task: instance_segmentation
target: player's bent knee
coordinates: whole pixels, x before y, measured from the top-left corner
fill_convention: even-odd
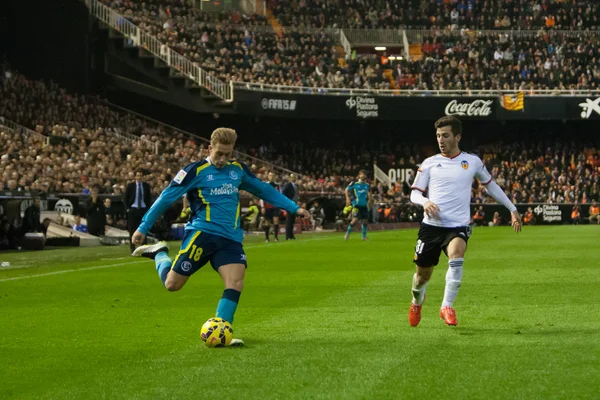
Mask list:
[[[180,290],[183,286],[183,284],[173,281],[169,281],[168,279],[165,283],[165,288],[169,291],[176,291]]]
[[[169,291],[177,291],[181,289],[185,284],[188,278],[184,276],[177,274],[173,271],[169,272],[169,273],[165,282],[165,288]]]

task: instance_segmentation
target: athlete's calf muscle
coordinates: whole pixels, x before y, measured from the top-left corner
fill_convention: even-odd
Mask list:
[[[170,291],[177,291],[181,289],[185,284],[189,278],[189,276],[185,276],[178,273],[172,270],[168,274],[165,283],[165,288]]]

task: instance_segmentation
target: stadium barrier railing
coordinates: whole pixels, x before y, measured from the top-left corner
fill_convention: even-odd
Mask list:
[[[139,142],[137,143],[142,143],[150,148],[156,154],[158,154],[158,145],[157,143],[123,131],[119,128],[107,128],[107,133],[111,134],[118,137],[122,140],[128,143]]]
[[[234,87],[242,89],[269,92],[340,95],[346,96],[351,95],[388,96],[440,96],[444,97],[451,96],[482,97],[497,97],[501,94],[507,95],[523,93],[527,96],[589,96],[600,95],[600,90],[584,89],[577,90],[541,89],[529,90],[531,89],[511,90],[479,90],[475,89],[471,90],[432,90],[410,89],[372,89],[338,88],[314,87],[280,85],[260,83],[242,82],[234,82]]]
[[[50,141],[50,137],[44,135],[23,126],[5,118],[6,117],[0,116],[0,127],[3,127],[8,130],[12,132],[18,133],[22,135],[35,137],[39,140],[45,145],[49,145]]]
[[[426,40],[431,38],[449,35],[460,36],[494,36],[499,37],[503,35],[509,38],[515,38],[519,39],[528,38],[536,38],[543,35],[560,36],[568,38],[589,37],[600,37],[600,31],[596,30],[543,30],[539,29],[525,30],[512,29],[486,30],[466,30],[443,28],[432,28],[428,29],[405,29],[409,43],[422,43]]]
[[[292,174],[296,175],[301,181],[313,183],[314,179],[302,174],[277,165],[260,158],[255,157],[243,152],[235,150],[234,157],[238,160],[250,165],[255,164],[264,170],[271,171],[282,176],[288,176]],[[104,104],[114,109],[124,113],[131,114],[139,118],[150,122],[153,124],[173,133],[180,133],[192,140],[203,143],[206,150],[210,144],[210,140],[197,134],[192,133],[149,117],[144,115],[109,102],[103,101]],[[143,140],[138,136],[127,133],[126,140]],[[151,145],[158,151],[158,143],[148,140],[144,140]]]
[[[130,40],[133,45],[139,47],[143,48],[164,62],[169,66],[177,70],[184,76],[192,80],[205,89],[227,102],[232,102],[234,93],[231,82],[225,83],[211,75],[206,71],[172,49],[135,25],[117,12],[96,0],[83,0],[88,7],[92,15],[104,23]]]

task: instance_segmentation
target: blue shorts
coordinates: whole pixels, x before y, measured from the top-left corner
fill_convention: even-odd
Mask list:
[[[353,217],[358,219],[361,220],[368,220],[369,218],[368,208],[365,206],[355,206],[353,213]]]
[[[216,272],[221,265],[233,264],[242,264],[247,266],[246,257],[242,244],[233,240],[220,236],[198,231],[190,230],[185,233],[181,247],[174,261],[172,270],[181,275],[188,276],[192,275],[210,261],[211,265]]]

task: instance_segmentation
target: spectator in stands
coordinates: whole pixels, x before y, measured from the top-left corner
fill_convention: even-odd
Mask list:
[[[248,211],[244,215],[244,228],[245,232],[249,232],[257,229],[260,212],[258,207],[256,204],[255,200],[251,199],[249,203]]]
[[[83,233],[88,233],[88,227],[84,224],[81,221],[81,216],[79,215],[75,215],[74,218],[74,224],[72,227],[73,230]]]
[[[532,207],[528,207],[527,211],[524,213],[523,220],[524,224],[529,225],[535,225],[536,221],[536,218],[534,213]]]
[[[41,232],[41,224],[40,220],[41,216],[40,205],[40,198],[34,198],[32,203],[25,211],[23,220],[22,225],[22,234],[25,235],[26,233],[37,232]]]
[[[580,223],[581,217],[580,212],[580,208],[577,204],[572,207],[571,218],[573,224],[576,225]]]
[[[100,189],[98,185],[92,186],[90,197],[85,204],[88,228],[89,234],[96,236],[104,236],[107,222],[105,205],[98,199]]]
[[[483,208],[483,206],[479,206],[472,218],[472,223],[476,226],[485,226],[485,212]]]
[[[320,230],[324,227],[322,225],[325,219],[325,213],[322,207],[319,203],[318,201],[315,201],[309,211],[311,215],[312,219],[313,230]]]
[[[112,201],[110,197],[108,197],[104,199],[103,205],[103,209],[107,226],[116,226],[116,219],[117,221],[115,210],[113,210],[112,205]]]
[[[44,239],[48,238],[47,237],[47,232],[51,222],[51,219],[49,218],[44,218],[44,219],[41,224],[41,230],[44,236]]]
[[[10,232],[11,226],[8,219],[5,215],[0,215],[0,250],[7,250],[11,248],[11,243],[10,238],[11,240]]]
[[[494,212],[492,223],[491,221],[490,225],[493,226],[501,226],[502,224],[502,218],[499,212],[498,211]]]
[[[589,219],[590,223],[600,224],[600,207],[597,202],[593,200],[589,208]]]

